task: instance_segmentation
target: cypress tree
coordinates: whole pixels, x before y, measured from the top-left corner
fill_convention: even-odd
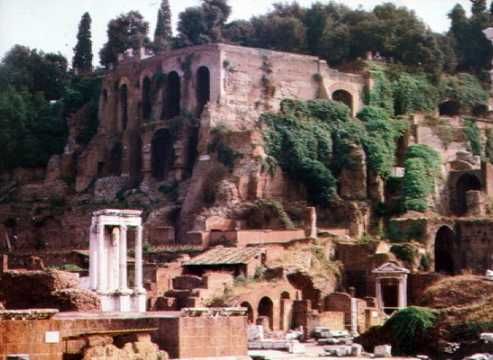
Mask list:
[[[74,55],[72,63],[74,69],[80,73],[87,73],[92,71],[92,63],[93,55],[92,51],[91,28],[91,18],[88,12],[83,14],[83,15],[79,24],[79,28],[77,36],[77,43],[74,49]]]
[[[154,47],[156,52],[167,50],[171,47],[172,36],[171,15],[169,0],[162,0],[161,5],[158,11],[157,22],[154,38]]]
[[[487,4],[486,0],[471,0],[472,4],[471,11],[474,17],[475,16],[479,16],[485,13],[487,9]]]

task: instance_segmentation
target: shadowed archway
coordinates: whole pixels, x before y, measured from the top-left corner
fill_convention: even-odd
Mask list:
[[[268,297],[263,297],[260,301],[258,307],[258,316],[264,316],[268,318],[270,328],[272,331],[274,323],[273,318],[273,304],[272,300]]]
[[[464,174],[457,180],[455,188],[456,193],[454,198],[456,199],[455,204],[454,214],[458,216],[464,216],[468,212],[467,199],[467,192],[471,190],[481,190],[481,183],[477,176],[470,174]]]
[[[204,108],[210,99],[210,72],[208,68],[202,65],[197,72],[197,90],[196,94],[197,98],[197,116],[200,116],[204,109]]]
[[[333,92],[332,96],[332,100],[335,101],[344,103],[353,113],[353,97],[348,91],[344,90],[337,90]]]
[[[152,175],[155,179],[160,180],[164,180],[167,176],[173,165],[175,156],[173,144],[173,137],[168,129],[160,129],[154,134],[151,145],[151,159]]]
[[[435,239],[435,247],[434,251],[435,261],[435,272],[440,273],[444,273],[452,275],[456,272],[454,260],[453,255],[455,249],[456,235],[454,231],[447,226],[442,226],[437,232]]]

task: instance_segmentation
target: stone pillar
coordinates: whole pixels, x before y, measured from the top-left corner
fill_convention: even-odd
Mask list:
[[[107,258],[108,263],[108,277],[109,275],[108,284],[108,288],[110,291],[114,291],[118,289],[119,283],[119,254],[120,232],[118,227],[114,227],[111,234],[111,238],[109,244],[107,248],[108,254]]]
[[[398,302],[398,306],[399,308],[403,308],[407,307],[407,275],[403,275],[399,280],[399,289]]]
[[[90,249],[89,266],[90,290],[96,290],[98,285],[98,260],[99,262],[98,253],[98,230],[97,226],[93,220],[91,225],[89,234],[90,242]]]
[[[376,291],[376,295],[377,303],[378,307],[383,310],[384,304],[383,305],[382,290],[381,280],[380,278],[376,278],[375,284],[376,288],[375,293]]]
[[[143,262],[142,245],[143,229],[142,225],[136,226],[135,247],[135,278],[134,282],[135,290],[134,288],[135,304],[134,308],[141,313],[146,311],[146,291],[143,286]]]
[[[122,225],[120,228],[119,256],[119,287],[118,291],[119,297],[119,311],[125,312],[130,310],[130,294],[132,293],[128,287],[127,276],[127,233],[128,229],[126,225]]]
[[[142,245],[142,241],[143,231],[142,226],[136,226],[135,249],[135,277],[134,284],[136,290],[143,289],[143,264]]]
[[[314,207],[307,207],[305,211],[305,233],[307,237],[312,238],[317,238],[317,217],[316,208]]]
[[[98,271],[97,272],[98,278],[97,287],[97,291],[102,294],[107,293],[107,268],[106,259],[105,252],[106,254],[105,239],[105,228],[104,224],[99,223],[97,226],[97,251],[98,255],[97,260],[98,265],[97,266]]]

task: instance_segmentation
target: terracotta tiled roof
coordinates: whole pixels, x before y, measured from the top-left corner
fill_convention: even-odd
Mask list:
[[[231,265],[238,264],[247,264],[256,257],[266,252],[261,248],[250,247],[242,248],[228,248],[220,246],[212,249],[184,263],[185,266],[214,265],[223,265],[227,264]]]

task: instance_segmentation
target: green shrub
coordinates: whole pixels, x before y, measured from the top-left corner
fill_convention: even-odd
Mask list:
[[[432,112],[436,109],[438,101],[438,91],[424,75],[414,75],[407,73],[401,73],[396,81],[393,82],[393,92],[395,111],[396,115],[400,115],[418,112]]]
[[[391,241],[398,242],[406,242],[412,240],[421,240],[425,234],[425,228],[426,220],[415,220],[410,223],[403,223],[396,221],[390,221],[387,228],[387,236]]]
[[[439,91],[441,101],[445,101],[452,100],[458,102],[462,110],[472,110],[477,104],[487,104],[489,96],[487,91],[483,87],[478,79],[474,75],[463,73],[453,76],[447,76],[440,82]]]
[[[429,330],[433,327],[438,319],[438,311],[427,308],[413,306],[401,310],[397,312],[385,323],[384,327],[391,330],[395,342],[394,347],[397,354],[415,354],[417,344],[425,339]]]
[[[407,243],[403,243],[405,244],[396,244],[392,245],[391,250],[392,253],[400,260],[408,262],[413,263],[416,258],[418,254],[416,249],[414,245]]]
[[[475,155],[481,155],[481,134],[479,129],[474,119],[470,118],[466,118],[464,122],[464,132],[468,140],[471,151]]]
[[[490,163],[493,163],[493,132],[491,129],[487,129],[485,132],[486,138],[485,148],[484,150],[486,159],[488,159]]]
[[[407,210],[412,210],[420,212],[425,212],[428,208],[428,197],[434,191],[435,179],[440,175],[440,155],[433,149],[426,145],[411,145],[406,153],[405,168],[405,173],[403,181],[403,208]]]

